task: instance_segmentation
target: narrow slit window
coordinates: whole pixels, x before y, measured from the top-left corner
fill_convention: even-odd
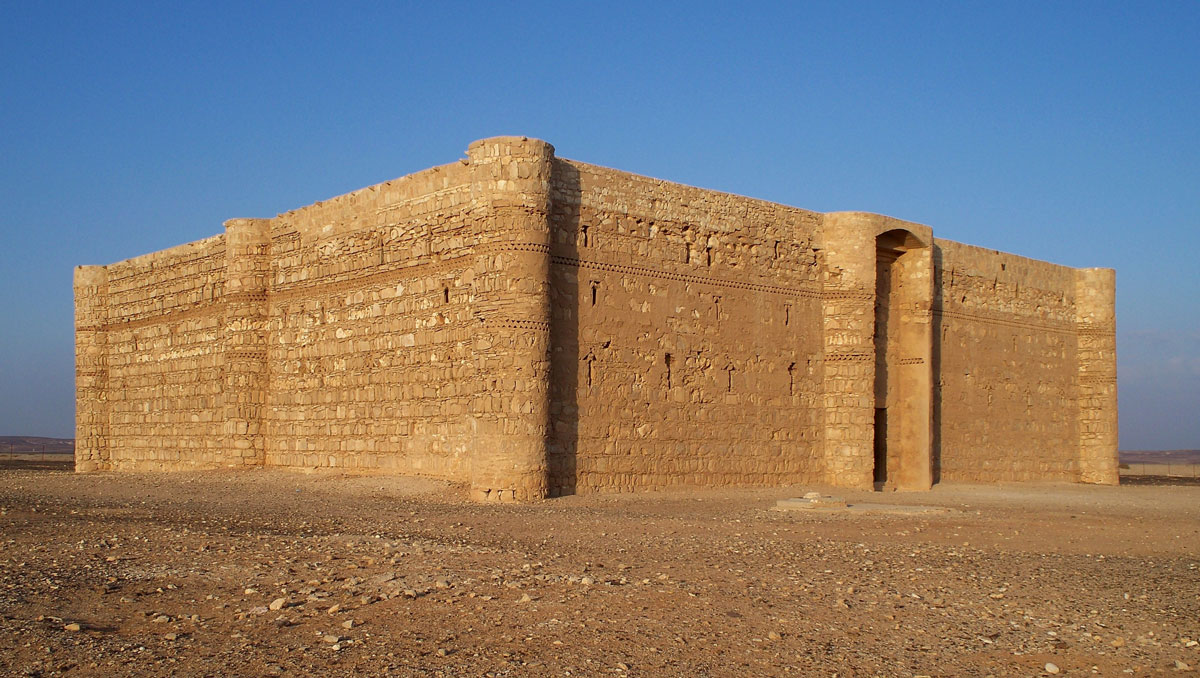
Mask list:
[[[786,303],[784,308],[785,314],[785,326],[790,326],[790,317],[791,305]],[[794,363],[793,366],[794,368]]]
[[[789,388],[789,395],[795,395],[794,381],[796,363],[792,362],[787,369],[788,374]]]
[[[735,370],[732,366],[727,368],[727,393],[732,393],[733,377]]]
[[[450,299],[450,295],[448,286],[443,288],[443,303],[448,304]]]
[[[665,353],[664,360],[666,372],[666,384],[668,389],[673,388],[672,377],[672,355],[669,353]]]
[[[590,286],[591,288],[591,305],[594,306],[597,304],[598,296],[598,292],[599,282],[593,281]]]
[[[712,263],[712,247],[705,247],[706,259],[706,265],[711,267]]]
[[[585,226],[581,226],[581,243],[583,247],[588,247],[590,243],[589,242],[589,226],[583,225]]]

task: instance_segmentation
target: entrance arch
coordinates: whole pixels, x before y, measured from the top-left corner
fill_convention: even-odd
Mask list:
[[[875,407],[873,480],[877,488],[904,490],[928,490],[932,484],[931,423],[932,383],[932,360],[931,307],[933,290],[931,245],[905,229],[891,229],[876,235],[874,348],[875,352],[874,403]]]

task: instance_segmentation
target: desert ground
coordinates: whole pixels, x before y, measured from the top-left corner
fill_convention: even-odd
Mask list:
[[[819,487],[689,491],[570,497],[523,505],[471,504],[462,487],[408,478],[266,471],[75,475],[67,462],[25,458],[0,463],[0,674],[139,676],[411,675],[426,676],[890,676],[1185,675],[1200,663],[1200,484],[1146,480],[1120,487],[1064,485],[941,485],[926,493],[841,492]],[[846,511],[777,511],[774,502],[814,490],[839,494],[852,505]],[[861,510],[866,503],[934,507],[934,511]]]

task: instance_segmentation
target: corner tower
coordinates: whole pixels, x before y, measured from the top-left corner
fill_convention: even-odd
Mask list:
[[[110,466],[109,433],[107,385],[108,380],[106,323],[108,315],[108,273],[104,266],[78,266],[74,272],[76,372],[76,438],[75,469],[80,472],[107,470]]]
[[[1116,369],[1115,310],[1115,270],[1103,268],[1086,268],[1075,270],[1075,288],[1079,373],[1078,399],[1079,410],[1080,480],[1087,483],[1118,484],[1118,413]]]
[[[548,489],[547,438],[549,409],[550,293],[550,181],[555,149],[544,141],[522,137],[495,137],[474,142],[468,148],[473,215],[479,243],[473,258],[472,310],[481,330],[474,355],[478,380],[472,417],[473,432],[471,486],[474,498],[487,501],[515,501],[545,498]]]
[[[226,274],[223,333],[225,362],[223,400],[224,466],[262,466],[265,459],[265,414],[268,388],[267,337],[268,295],[270,271],[270,219],[233,219],[226,222]]]

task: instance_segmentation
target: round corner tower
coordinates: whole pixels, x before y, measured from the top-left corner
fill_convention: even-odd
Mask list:
[[[550,182],[555,150],[549,143],[525,137],[494,137],[470,143],[468,154],[472,199],[472,220],[476,225],[477,246],[473,264],[472,303],[478,334],[474,356],[478,381],[472,412],[471,489],[474,499],[489,501],[521,501],[545,498],[548,491],[547,459],[550,329]]]

